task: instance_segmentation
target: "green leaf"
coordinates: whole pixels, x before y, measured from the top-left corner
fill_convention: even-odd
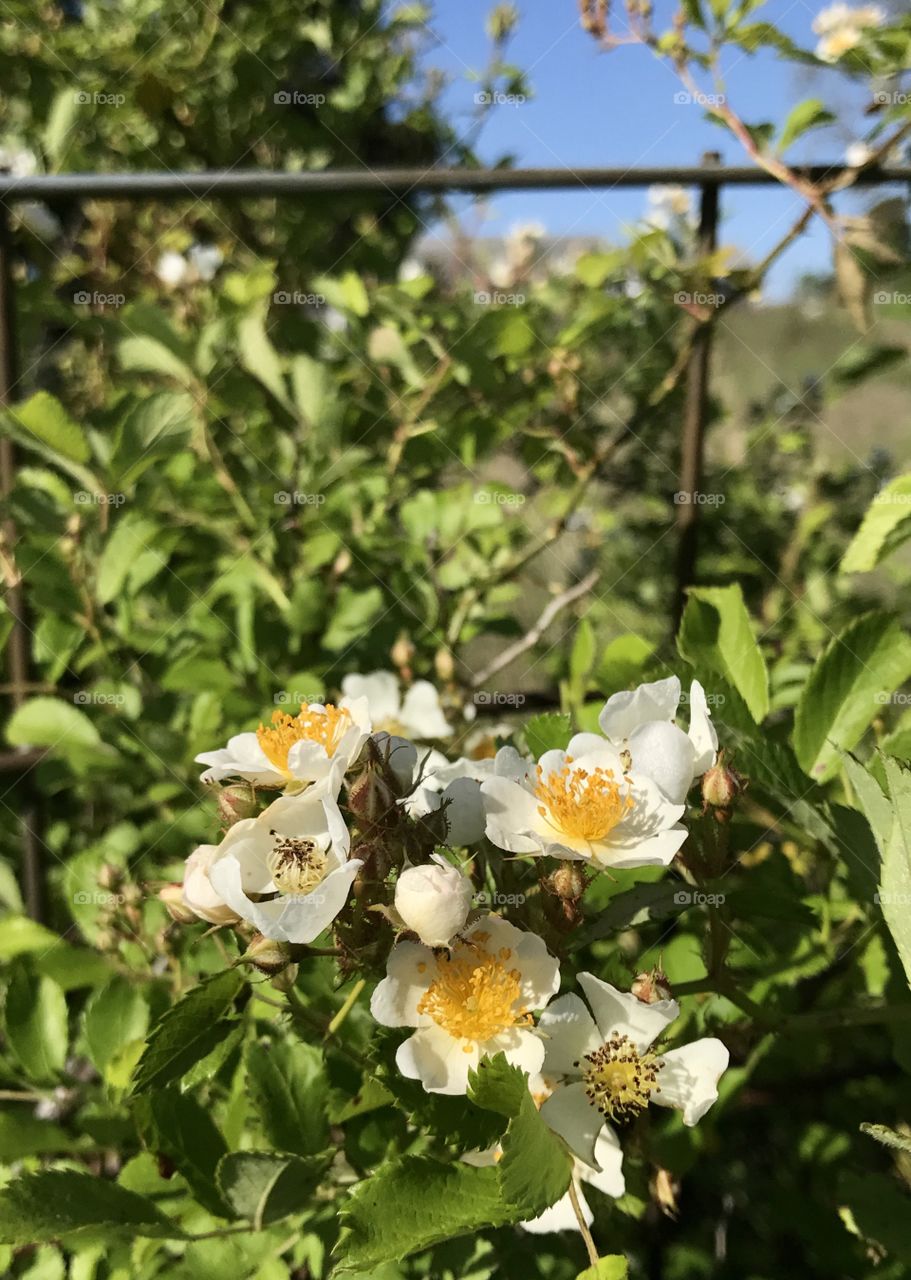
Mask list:
[[[249,1043],[245,1053],[248,1087],[268,1140],[275,1147],[301,1155],[315,1154],[323,1150],[328,1142],[328,1124],[326,1113],[328,1102],[328,1087],[322,1054],[316,1046],[295,1041],[275,1039],[270,1045],[259,1042]]]
[[[132,1108],[136,1124],[145,1146],[155,1154],[165,1156],[185,1179],[197,1201],[210,1212],[221,1217],[231,1217],[228,1204],[224,1201],[216,1183],[216,1172],[219,1162],[227,1153],[226,1145],[210,1114],[192,1097],[182,1094],[174,1087],[145,1094],[133,1099]]]
[[[286,410],[293,413],[293,405],[289,397],[281,360],[266,331],[264,316],[257,312],[245,316],[238,325],[238,338],[240,361],[247,372],[257,379]]]
[[[570,716],[559,713],[542,713],[532,718],[524,727],[525,740],[530,754],[537,759],[548,750],[557,749],[565,749],[572,736],[573,731]]]
[[[789,114],[783,126],[779,141],[779,150],[783,152],[802,135],[813,129],[832,122],[835,118],[819,99],[808,99],[796,105]]]
[[[624,264],[624,256],[622,252],[589,251],[580,255],[576,262],[574,270],[577,277],[585,285],[591,288],[599,288],[610,277],[623,268]]]
[[[621,1255],[610,1255],[602,1258],[593,1266],[588,1268],[577,1276],[577,1280],[627,1280],[628,1274],[628,1263],[626,1258]]]
[[[306,1158],[282,1153],[245,1151],[224,1155],[220,1161],[216,1173],[217,1184],[223,1197],[237,1216],[248,1219],[258,1231],[292,1214],[302,1212],[313,1205],[313,1196],[332,1158],[332,1152]]]
[[[22,916],[4,916],[0,928],[0,961],[12,960],[19,955],[39,951],[47,951],[60,942],[59,936],[39,923]]]
[[[701,673],[721,677],[743,700],[753,720],[759,724],[769,711],[769,685],[766,665],[756,640],[739,584],[724,587],[690,588],[677,639],[679,653]]]
[[[134,1077],[133,1093],[138,1094],[153,1089],[159,1089],[180,1078],[194,1063],[211,1051],[232,1028],[232,1021],[226,1018],[244,984],[244,978],[238,970],[226,970],[212,976],[191,990],[162,1016],[151,1031]]]
[[[54,1081],[59,1075],[66,1060],[68,1044],[68,1022],[66,1001],[63,991],[52,979],[34,973],[21,961],[14,967],[7,989],[4,1008],[4,1028],[9,1047],[30,1078],[39,1082]]]
[[[113,1057],[126,1045],[133,1041],[144,1039],[149,1023],[149,1007],[140,989],[123,976],[118,975],[94,993],[86,1005],[84,1016],[84,1034],[90,1057],[102,1074]]]
[[[832,640],[812,670],[796,708],[793,741],[799,764],[810,776],[823,780],[833,776],[841,766],[841,753],[854,748],[891,693],[911,675],[911,639],[901,629],[897,621],[882,613],[874,612],[860,616]]]
[[[193,372],[189,365],[158,337],[148,334],[134,335],[123,339],[119,344],[118,351],[119,362],[124,370],[160,374],[174,379],[187,388],[193,387],[195,380]]]
[[[322,276],[314,280],[314,288],[325,297],[329,305],[341,310],[350,312],[361,318],[366,317],[370,309],[369,296],[362,280],[354,271],[348,271],[340,279]]]
[[[8,742],[14,746],[46,747],[67,754],[98,746],[100,742],[98,731],[87,715],[72,704],[47,696],[39,696],[28,701],[15,711],[7,725],[6,734]]]
[[[386,603],[380,586],[358,589],[345,585],[340,589],[334,612],[323,638],[323,647],[332,653],[341,652],[363,636],[383,610]]]
[[[593,628],[587,618],[583,618],[578,625],[574,638],[569,661],[570,680],[582,687],[594,664],[596,653],[596,643]]]
[[[911,986],[911,771],[887,756],[883,761],[893,814],[892,828],[883,855],[880,887],[878,901],[902,962],[907,980]]]
[[[22,1177],[8,1184],[0,1193],[0,1240],[10,1244],[24,1246],[57,1240],[88,1227],[99,1233],[162,1237],[180,1239],[184,1234],[181,1228],[167,1219],[150,1200],[102,1178],[87,1174],[56,1170],[42,1172]]]
[[[841,573],[859,573],[871,571],[911,536],[911,474],[906,474],[893,480],[875,496],[841,561],[839,568]]]
[[[127,414],[123,422],[111,466],[112,484],[128,488],[150,467],[173,454],[188,443],[194,425],[195,403],[192,397],[184,392],[160,392],[140,399]]]
[[[70,85],[59,90],[52,101],[42,135],[42,143],[52,168],[57,168],[63,158],[67,140],[78,114],[78,99]]]
[[[476,1168],[463,1163],[445,1164],[428,1157],[407,1156],[377,1168],[370,1176],[357,1184],[340,1210],[342,1230],[337,1247],[339,1262],[336,1272],[367,1271],[454,1237],[510,1222],[510,1214],[501,1197],[496,1168]]]
[[[13,409],[9,411],[16,422],[29,433],[45,444],[53,451],[76,463],[86,463],[90,456],[89,444],[81,428],[57,399],[46,391],[39,391]]]
[[[144,553],[154,541],[160,530],[156,522],[135,512],[129,512],[116,523],[108,538],[98,564],[96,586],[97,599],[102,604],[109,604],[119,595],[130,572],[140,555]]]
[[[614,638],[603,650],[596,669],[597,677],[604,692],[608,694],[625,689],[640,677],[643,669],[655,651],[655,644],[634,633],[627,633]]]
[[[862,764],[849,754],[844,761],[845,771],[859,805],[871,828],[881,855],[884,855],[892,829],[893,816],[891,803],[872,774]]]

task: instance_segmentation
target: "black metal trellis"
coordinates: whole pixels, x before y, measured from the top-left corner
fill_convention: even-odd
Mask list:
[[[713,154],[695,166],[620,168],[433,168],[342,169],[294,173],[248,170],[186,173],[83,173],[14,177],[0,171],[0,409],[18,398],[15,288],[9,206],[21,201],[55,202],[88,199],[120,201],[232,200],[257,198],[314,199],[330,194],[385,193],[398,196],[436,192],[476,194],[505,191],[642,188],[655,184],[676,184],[700,189],[699,242],[705,251],[716,244],[722,186],[781,187],[777,177],[751,166],[722,166]],[[681,438],[680,491],[692,495],[701,483],[712,328],[704,324],[697,335],[690,358]],[[43,917],[43,875],[35,802],[27,777],[43,753],[28,749],[0,753],[0,773],[19,775],[22,803],[24,901],[30,917]],[[7,645],[7,671],[12,706],[21,706],[29,691],[29,643],[23,588],[14,568],[7,569],[6,600],[13,621]],[[855,187],[911,183],[911,166],[873,166],[858,171],[836,164],[797,167],[794,172],[815,184],[850,173]],[[693,501],[677,507],[678,547],[676,613],[696,570],[699,505]],[[7,497],[15,482],[16,455],[10,438],[0,437],[0,500]],[[8,515],[1,526],[4,544],[13,549],[17,531]]]

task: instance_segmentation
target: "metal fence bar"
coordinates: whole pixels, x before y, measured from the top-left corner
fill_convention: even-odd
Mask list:
[[[497,191],[638,188],[664,183],[700,187],[700,238],[702,251],[710,251],[716,240],[721,186],[780,186],[776,177],[750,166],[726,166],[704,162],[701,166],[501,169],[432,168],[344,169],[295,173],[249,170],[188,173],[72,173],[15,178],[0,171],[0,409],[16,399],[17,375],[16,310],[8,207],[19,201],[55,202],[85,199],[145,201],[258,198],[263,196],[316,198],[321,195],[370,193],[400,195],[424,192],[462,192],[472,194]],[[680,491],[695,495],[701,483],[712,326],[703,325],[696,338],[688,372],[687,395],[681,442]],[[43,914],[44,887],[34,794],[27,776],[42,752],[0,752],[0,773],[21,772],[24,894],[28,913],[39,920]],[[21,581],[7,580],[6,601],[14,622],[6,650],[12,707],[21,706],[29,687],[29,639]],[[699,505],[694,501],[679,506],[677,580],[674,614],[678,619],[687,585],[694,579]],[[911,183],[911,166],[891,165],[852,171],[857,187]],[[6,500],[15,482],[15,450],[9,437],[0,437],[0,499]],[[849,172],[843,164],[801,166],[795,172],[814,183]],[[8,515],[0,528],[4,545],[13,550],[17,531]]]
[[[781,186],[778,178],[751,166],[717,166],[709,178],[701,166],[652,167],[487,169],[437,168],[336,169],[317,172],[298,172],[245,170],[190,173],[77,173],[14,178],[0,173],[0,201],[53,200],[72,198],[124,199],[231,198],[266,196],[313,196],[322,193],[391,193],[459,191],[469,193],[531,189],[638,188],[664,183],[699,186],[714,185]],[[864,186],[911,182],[911,166],[876,166],[856,172],[856,184]],[[855,171],[839,164],[798,167],[794,172],[814,182]]]

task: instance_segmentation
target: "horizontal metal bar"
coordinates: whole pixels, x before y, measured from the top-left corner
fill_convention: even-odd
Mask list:
[[[529,189],[634,188],[655,184],[779,186],[779,179],[753,166],[688,166],[675,167],[478,169],[456,168],[333,169],[316,172],[289,172],[248,170],[187,173],[154,172],[120,173],[75,173],[14,178],[0,174],[0,200],[13,202],[31,200],[53,201],[67,198],[142,199],[181,199],[312,196],[324,193],[390,193],[459,191],[472,193]],[[856,184],[866,186],[895,182],[911,182],[911,166],[884,166],[860,171]],[[796,168],[797,173],[814,181],[841,175],[847,167],[834,164]]]

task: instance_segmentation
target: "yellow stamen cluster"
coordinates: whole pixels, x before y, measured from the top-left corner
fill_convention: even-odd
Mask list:
[[[562,769],[552,771],[545,777],[541,766],[537,766],[535,794],[539,801],[538,813],[553,824],[562,833],[582,840],[593,841],[604,839],[630,811],[634,805],[627,780],[625,792],[612,771],[598,766],[590,771],[575,767],[572,758],[567,756]]]
[[[512,1027],[532,1025],[531,1013],[518,1004],[521,994],[521,972],[516,968],[507,967],[512,954],[510,948],[501,948],[495,955],[473,940],[456,945],[452,952],[435,955],[436,976],[417,1005],[418,1012],[427,1015],[454,1038],[472,1042],[463,1046],[465,1052],[470,1052],[472,1043],[482,1043]]]
[[[304,895],[313,891],[324,879],[328,863],[327,855],[314,840],[308,838],[276,837],[269,863],[273,882],[281,894]]]
[[[303,707],[295,717],[278,709],[273,713],[271,726],[260,725],[257,731],[257,738],[262,751],[279,772],[288,774],[288,756],[290,749],[296,742],[304,740],[319,743],[331,757],[341,737],[352,721],[348,710],[329,705],[320,710]]]
[[[607,1117],[617,1122],[629,1119],[647,1106],[652,1093],[660,1091],[657,1081],[661,1061],[657,1055],[649,1050],[640,1054],[628,1036],[615,1033],[600,1048],[585,1056],[577,1065],[582,1067],[582,1077],[589,1100]]]

